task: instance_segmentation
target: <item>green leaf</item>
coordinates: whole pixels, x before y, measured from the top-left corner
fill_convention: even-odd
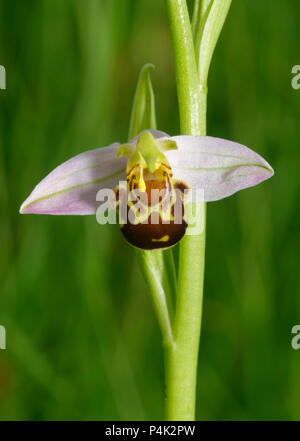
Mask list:
[[[192,20],[192,29],[194,38],[194,40],[201,24],[201,23],[205,22],[205,17],[207,17],[208,11],[210,8],[213,2],[213,0],[195,0],[194,3],[194,8]]]
[[[231,5],[231,0],[202,0],[201,5],[197,2],[194,9],[193,24],[193,32],[195,43],[195,50],[200,82],[200,87],[206,89],[208,74],[213,54],[225,21]]]
[[[150,73],[150,69],[154,69],[156,67],[152,64],[147,64],[143,66],[140,74],[136,91],[134,99],[130,122],[129,139],[131,139],[143,130],[148,129],[156,129],[155,99],[151,81]]]

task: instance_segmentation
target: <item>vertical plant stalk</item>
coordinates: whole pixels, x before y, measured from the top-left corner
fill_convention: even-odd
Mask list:
[[[202,210],[203,228],[201,233],[197,235],[186,235],[181,242],[180,247],[177,298],[176,311],[174,325],[174,344],[167,354],[166,360],[167,412],[166,416],[168,420],[195,420],[196,389],[198,357],[202,316],[203,290],[205,259],[205,229],[206,207],[204,202],[197,207]],[[186,0],[166,0],[167,4],[174,51],[177,89],[180,118],[181,134],[206,136],[207,78],[213,52],[230,6],[231,0],[195,0],[193,26],[191,26]]]
[[[206,116],[204,112],[201,113],[200,102],[200,92],[197,67],[192,33],[189,16],[185,0],[167,0],[168,10],[174,50],[177,90],[179,109],[181,134],[194,135],[200,135],[205,134],[206,129],[205,125],[206,121]]]
[[[167,353],[166,362],[167,409],[166,416],[167,420],[194,420],[195,416],[196,385],[198,356],[202,311],[202,301],[205,254],[205,228],[201,234],[193,236],[186,235],[182,240],[180,245],[178,283],[175,321],[174,326],[174,332],[175,346]],[[206,135],[206,106],[201,108],[200,90],[192,32],[189,16],[185,0],[167,0],[170,24],[174,48],[177,88],[180,116],[181,134]],[[206,209],[203,203],[202,210]]]

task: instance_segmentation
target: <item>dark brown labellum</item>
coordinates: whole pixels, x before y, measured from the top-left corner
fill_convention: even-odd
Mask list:
[[[146,186],[146,191],[141,191],[134,188],[130,193],[130,197],[122,201],[122,192],[116,191],[120,199],[119,204],[123,203],[127,212],[127,222],[121,225],[121,232],[129,243],[138,248],[146,250],[159,249],[167,248],[173,246],[182,239],[186,231],[187,225],[184,219],[184,213],[183,194],[184,190],[188,188],[185,183],[179,181],[175,181],[175,185],[169,180],[160,180],[148,180],[145,182]]]

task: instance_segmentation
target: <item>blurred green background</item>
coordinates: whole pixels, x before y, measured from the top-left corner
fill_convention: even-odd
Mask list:
[[[20,216],[18,208],[36,184],[59,163],[84,150],[106,145],[114,141],[126,141],[132,100],[140,68],[146,62],[154,62],[153,83],[156,95],[159,128],[173,134],[179,133],[173,58],[165,4],[158,0],[0,0],[0,62],[7,70],[7,91],[0,90],[0,321],[7,331],[7,350],[0,350],[0,420],[86,419],[117,420],[162,419],[164,399],[163,363],[160,335],[150,300],[130,246],[123,240],[117,226],[99,227],[94,216],[84,217]],[[233,5],[216,50],[209,78],[208,134],[231,139],[249,146],[264,156],[276,170],[275,177],[259,186],[239,193],[228,199],[209,204],[204,314],[199,363],[197,418],[210,420],[247,419],[298,420],[300,416],[300,352],[291,348],[291,327],[300,323],[299,232],[300,153],[299,143],[300,92],[291,88],[291,67],[300,63],[299,36],[300,3],[296,0],[233,0]]]

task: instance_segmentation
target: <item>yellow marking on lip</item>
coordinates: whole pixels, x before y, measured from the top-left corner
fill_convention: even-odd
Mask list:
[[[138,182],[138,189],[142,191],[146,191],[146,185],[144,180],[143,171],[143,167],[141,166],[139,167],[140,171],[140,176]]]
[[[168,235],[166,235],[164,236],[159,239],[156,239],[154,238],[150,241],[155,242],[168,242],[170,238],[170,236]]]

